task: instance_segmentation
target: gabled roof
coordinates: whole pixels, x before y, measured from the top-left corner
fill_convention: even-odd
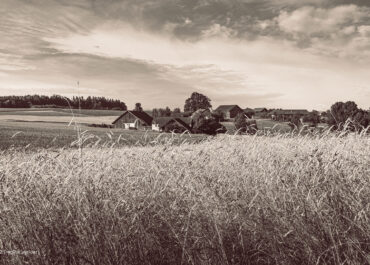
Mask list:
[[[254,108],[254,111],[259,112],[261,112],[268,109],[265,108]]]
[[[157,124],[160,126],[158,127],[162,127],[164,126],[173,119],[175,118],[172,117],[157,117],[153,119],[153,123]]]
[[[242,109],[237,105],[221,105],[214,111],[219,111],[224,112],[229,111],[236,107],[240,109]]]
[[[148,125],[151,125],[153,120],[153,119],[150,115],[143,111],[126,111],[116,119],[113,123],[114,124],[122,117],[128,113],[130,113]]]
[[[181,120],[183,122],[188,125],[192,124],[191,123],[191,117],[177,117],[177,119]]]
[[[160,128],[162,128],[166,126],[169,123],[173,121],[179,124],[185,128],[190,131],[191,129],[189,125],[190,123],[190,118],[178,117],[158,117],[153,120],[153,124],[154,123],[158,124]]]
[[[189,124],[190,124],[190,118],[188,123],[187,121],[188,119],[179,118],[175,118],[174,120],[185,128],[189,131],[191,131],[191,128]]]

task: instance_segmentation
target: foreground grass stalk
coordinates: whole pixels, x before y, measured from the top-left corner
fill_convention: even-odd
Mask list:
[[[289,135],[251,136],[220,136],[196,144],[167,142],[156,139],[158,143],[150,142],[145,146],[108,147],[86,147],[82,149],[54,150],[41,150],[37,152],[24,152],[17,150],[1,153],[0,160],[0,264],[255,264],[370,264],[370,168],[370,141],[367,135],[349,134],[341,137],[328,134],[310,136]]]

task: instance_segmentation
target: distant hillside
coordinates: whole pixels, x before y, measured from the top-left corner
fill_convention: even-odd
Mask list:
[[[27,95],[25,96],[0,96],[0,108],[64,108],[72,107],[70,108],[93,109],[118,110],[126,110],[127,108],[126,104],[119,100],[112,99],[108,99],[104,97],[93,97],[89,96],[85,98],[83,97],[76,97],[70,98],[58,95],[49,96],[37,95]]]

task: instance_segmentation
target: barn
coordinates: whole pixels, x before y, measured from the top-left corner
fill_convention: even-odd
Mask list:
[[[113,123],[114,128],[135,129],[150,129],[152,125],[153,118],[150,115],[143,111],[125,111],[122,115],[117,118]]]
[[[253,118],[266,118],[266,117],[268,114],[268,110],[266,108],[262,107],[260,108],[254,108],[254,113]]]
[[[283,109],[281,110],[276,110],[272,112],[271,118],[275,120],[282,120],[280,121],[290,120],[288,119],[294,116],[298,116],[302,117],[308,115],[309,113],[309,111],[304,109]]]
[[[232,119],[236,117],[238,113],[243,113],[244,111],[237,105],[221,105],[214,111],[222,114],[224,119],[227,120]]]

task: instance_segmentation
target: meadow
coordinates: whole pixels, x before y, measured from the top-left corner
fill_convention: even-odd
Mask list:
[[[75,109],[65,108],[67,109],[59,108],[0,108],[0,115],[27,115],[50,116],[76,116],[80,115],[97,117],[102,116],[114,116],[118,117],[123,112],[119,110],[105,110],[83,109]]]
[[[195,135],[185,134],[181,135],[173,134],[162,134],[158,132],[102,128],[96,127],[91,127],[85,124],[69,124],[61,122],[33,122],[3,121],[0,120],[0,151],[19,150],[30,152],[36,152],[41,149],[51,149],[56,150],[60,149],[86,147],[107,147],[138,146],[153,145],[162,142],[170,141],[174,144],[180,144],[184,142],[188,142],[195,143],[201,141],[207,137],[204,135]]]
[[[281,134],[254,136],[239,136],[223,135],[204,139],[196,144],[187,142],[176,144],[169,140],[153,142],[153,145],[115,147],[113,138],[111,145],[57,150],[41,149],[36,152],[17,150],[0,151],[0,250],[35,251],[27,255],[0,255],[0,264],[228,264],[336,264],[370,264],[370,140],[368,135],[326,133],[318,135]]]

